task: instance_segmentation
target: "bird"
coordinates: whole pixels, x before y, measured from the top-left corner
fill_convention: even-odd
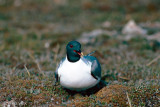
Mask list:
[[[101,66],[99,62],[96,57],[92,56],[89,54],[84,56],[82,52],[81,51],[81,44],[77,41],[71,41],[67,44],[66,49],[66,57],[61,60],[58,67],[57,68],[55,72],[55,78],[57,83],[58,81],[63,88],[75,91],[83,91],[91,88],[95,86],[100,82],[101,78]]]

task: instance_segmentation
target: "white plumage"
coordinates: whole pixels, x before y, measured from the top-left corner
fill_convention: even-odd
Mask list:
[[[72,63],[74,62],[69,62],[66,56],[66,58],[63,63],[60,64],[58,71],[58,75],[60,79],[60,84],[64,87],[68,89],[80,91],[83,90],[90,88],[96,85],[99,81],[100,80],[95,79],[91,74],[91,63],[90,61],[84,62],[80,57],[80,60],[76,62]]]

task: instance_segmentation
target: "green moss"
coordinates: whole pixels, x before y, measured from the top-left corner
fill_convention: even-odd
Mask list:
[[[7,14],[1,13],[0,11],[0,20],[9,20],[10,18],[11,17]]]
[[[16,34],[12,34],[14,35],[9,35],[4,37],[6,43],[10,45],[12,44],[16,44],[21,41],[22,41],[22,35]]]

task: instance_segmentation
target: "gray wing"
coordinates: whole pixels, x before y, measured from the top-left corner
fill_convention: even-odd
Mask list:
[[[101,78],[101,67],[99,61],[93,56],[84,56],[84,58],[86,58],[88,60],[92,63],[91,68],[91,74],[95,79],[100,80]]]
[[[58,72],[59,67],[60,67],[65,60],[65,58],[63,58],[60,62],[60,63],[57,68],[54,74],[55,74],[55,77],[57,83],[59,81]]]

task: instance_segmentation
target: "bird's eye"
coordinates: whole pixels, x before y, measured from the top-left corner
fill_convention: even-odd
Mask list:
[[[73,48],[73,45],[70,45],[70,48]]]

